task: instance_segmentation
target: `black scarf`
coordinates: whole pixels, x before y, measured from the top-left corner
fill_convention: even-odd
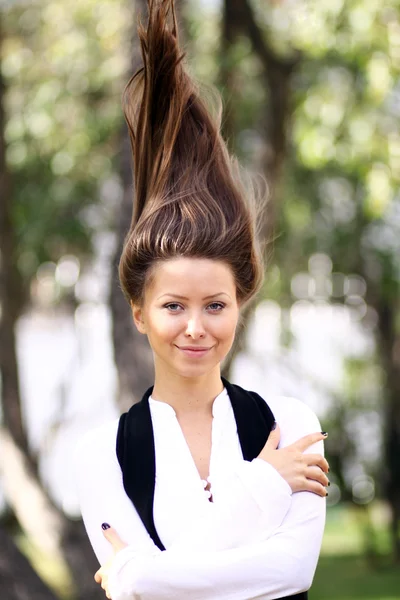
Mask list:
[[[116,445],[116,452],[122,472],[124,489],[134,505],[145,527],[154,542],[161,550],[165,550],[156,530],[153,515],[156,467],[154,439],[150,408],[148,400],[153,390],[153,386],[146,390],[141,400],[120,416]],[[254,392],[245,390],[221,377],[231,402],[237,426],[238,435],[244,459],[250,461],[257,457],[266,443],[274,422],[273,413],[261,396]],[[286,598],[302,600],[308,600],[307,591]]]

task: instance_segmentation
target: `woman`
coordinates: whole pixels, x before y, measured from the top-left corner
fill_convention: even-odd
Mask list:
[[[268,402],[221,377],[220,363],[230,350],[243,307],[262,286],[263,265],[255,234],[255,216],[233,160],[229,156],[216,124],[202,102],[192,80],[185,70],[178,44],[173,0],[149,0],[148,28],[139,27],[144,66],[128,83],[124,98],[134,157],[135,205],[131,226],[125,241],[119,268],[120,280],[138,331],[147,336],[154,355],[155,385],[145,392],[142,401],[116,420],[85,434],[76,451],[76,467],[81,510],[87,532],[101,566],[94,577],[111,600],[141,599],[146,600],[227,600],[276,599],[286,597],[306,598],[316,568],[324,527],[328,464],[323,455],[324,434],[315,413],[295,398],[268,398]]]

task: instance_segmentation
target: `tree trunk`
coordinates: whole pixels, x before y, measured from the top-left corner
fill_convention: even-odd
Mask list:
[[[400,337],[396,332],[396,317],[398,313],[398,301],[394,299],[392,303],[388,300],[382,298],[377,308],[379,317],[379,347],[386,375],[385,424],[385,455],[384,462],[386,466],[385,473],[385,492],[391,508],[391,527],[393,555],[396,563],[400,565],[400,427]]]
[[[124,132],[121,155],[121,175],[124,189],[117,232],[118,241],[116,253],[113,260],[113,274],[111,284],[110,302],[112,314],[112,328],[114,355],[118,374],[118,396],[117,401],[121,412],[128,410],[131,405],[140,400],[143,393],[154,381],[152,353],[146,336],[139,333],[134,325],[131,310],[120,288],[118,276],[118,265],[123,246],[123,242],[131,221],[132,213],[133,191],[130,160],[131,154],[129,139],[126,130]]]
[[[84,600],[100,600],[102,593],[100,586],[94,581],[93,577],[99,566],[88,539],[82,521],[75,521],[67,519],[63,512],[54,504],[32,470],[26,456],[16,444],[6,429],[0,429],[0,473],[6,498],[14,513],[22,530],[36,546],[61,562],[70,570],[76,590],[76,598]]]
[[[23,424],[16,351],[15,326],[22,307],[23,301],[22,283],[16,265],[15,250],[16,244],[12,222],[12,203],[11,180],[6,161],[6,147],[4,134],[5,128],[5,115],[4,106],[5,84],[0,70],[0,213],[0,304],[1,308],[0,325],[0,362],[1,384],[1,403],[3,415],[3,421],[19,447],[29,454],[28,443]],[[2,46],[2,23],[0,10],[0,50]]]
[[[292,59],[283,59],[277,56],[269,45],[264,31],[257,25],[251,5],[247,0],[224,0],[223,35],[225,39],[224,46],[229,47],[233,42],[232,32],[240,31],[249,38],[253,49],[263,66],[263,77],[268,93],[269,101],[266,106],[264,140],[265,153],[264,162],[264,172],[268,185],[268,202],[259,226],[260,240],[263,247],[265,264],[269,262],[277,217],[277,209],[279,198],[278,185],[282,172],[287,150],[287,138],[288,124],[291,113],[290,102],[290,83],[292,75],[299,61],[299,55],[294,55]],[[229,378],[230,369],[235,357],[245,346],[245,334],[247,326],[257,304],[257,297],[246,306],[242,313],[241,325],[237,332],[234,344],[223,366],[223,374]],[[232,73],[225,71],[221,75],[228,74],[229,78],[224,84],[228,89],[234,79]],[[229,90],[229,97],[234,97],[233,90]],[[229,125],[234,130],[234,123]]]
[[[44,583],[33,569],[26,557],[21,553],[11,538],[0,528],[0,597],[5,600],[57,600],[56,596]]]
[[[98,599],[103,597],[101,587],[94,582],[93,576],[98,566],[84,529],[82,522],[69,521],[48,495],[39,478],[36,461],[30,455],[27,437],[22,415],[16,347],[15,326],[25,303],[22,283],[16,264],[16,242],[12,214],[12,191],[11,180],[6,161],[4,96],[5,90],[0,68],[0,255],[1,259],[0,288],[1,317],[0,324],[0,368],[2,381],[1,398],[4,426],[0,431],[1,458],[0,465],[6,499],[14,512],[23,531],[37,546],[63,560],[67,560],[78,591],[77,597],[83,600]],[[9,586],[14,585],[15,590],[24,590],[24,585],[15,577],[15,583],[7,582]],[[2,41],[2,27],[0,10],[0,49]],[[0,597],[9,598],[8,594]]]
[[[221,39],[221,44],[219,52],[219,83],[224,103],[224,112],[222,124],[222,133],[230,151],[235,151],[234,139],[236,119],[235,106],[234,98],[237,87],[236,82],[236,71],[234,63],[234,45],[237,35],[240,30],[235,3],[230,0],[224,0],[223,7]]]
[[[115,362],[117,367],[119,388],[118,401],[119,408],[123,412],[140,399],[143,393],[154,382],[152,353],[146,336],[139,333],[134,325],[130,308],[119,286],[118,271],[118,265],[123,246],[123,243],[131,222],[134,197],[132,174],[132,154],[127,128],[125,124],[121,133],[120,173],[123,186],[123,196],[117,226],[117,246],[113,261],[113,266],[110,296],[110,303],[112,314],[112,331]],[[132,72],[135,72],[141,63],[141,58],[136,33],[136,17],[132,24],[133,32],[131,44],[132,52]],[[138,0],[135,5],[138,12],[143,15],[147,14],[147,0]]]

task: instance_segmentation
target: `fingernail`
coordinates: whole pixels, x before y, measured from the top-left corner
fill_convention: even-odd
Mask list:
[[[320,433],[325,436],[328,436],[328,433],[323,431]]]
[[[277,426],[277,422],[275,420],[274,423],[272,427],[272,430],[275,430]]]
[[[329,487],[331,484],[329,480],[328,485]]]
[[[110,525],[107,523],[102,523],[101,527],[102,527],[103,530],[106,530],[110,528]]]
[[[327,496],[330,494],[326,493],[326,497]]]

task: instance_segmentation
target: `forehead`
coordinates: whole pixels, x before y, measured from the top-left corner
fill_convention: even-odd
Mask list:
[[[205,296],[225,292],[231,295],[235,292],[235,283],[232,271],[229,265],[221,261],[199,258],[180,257],[161,262],[156,265],[148,291],[151,296],[155,297],[165,293],[180,294],[189,297],[193,297],[199,294]]]

